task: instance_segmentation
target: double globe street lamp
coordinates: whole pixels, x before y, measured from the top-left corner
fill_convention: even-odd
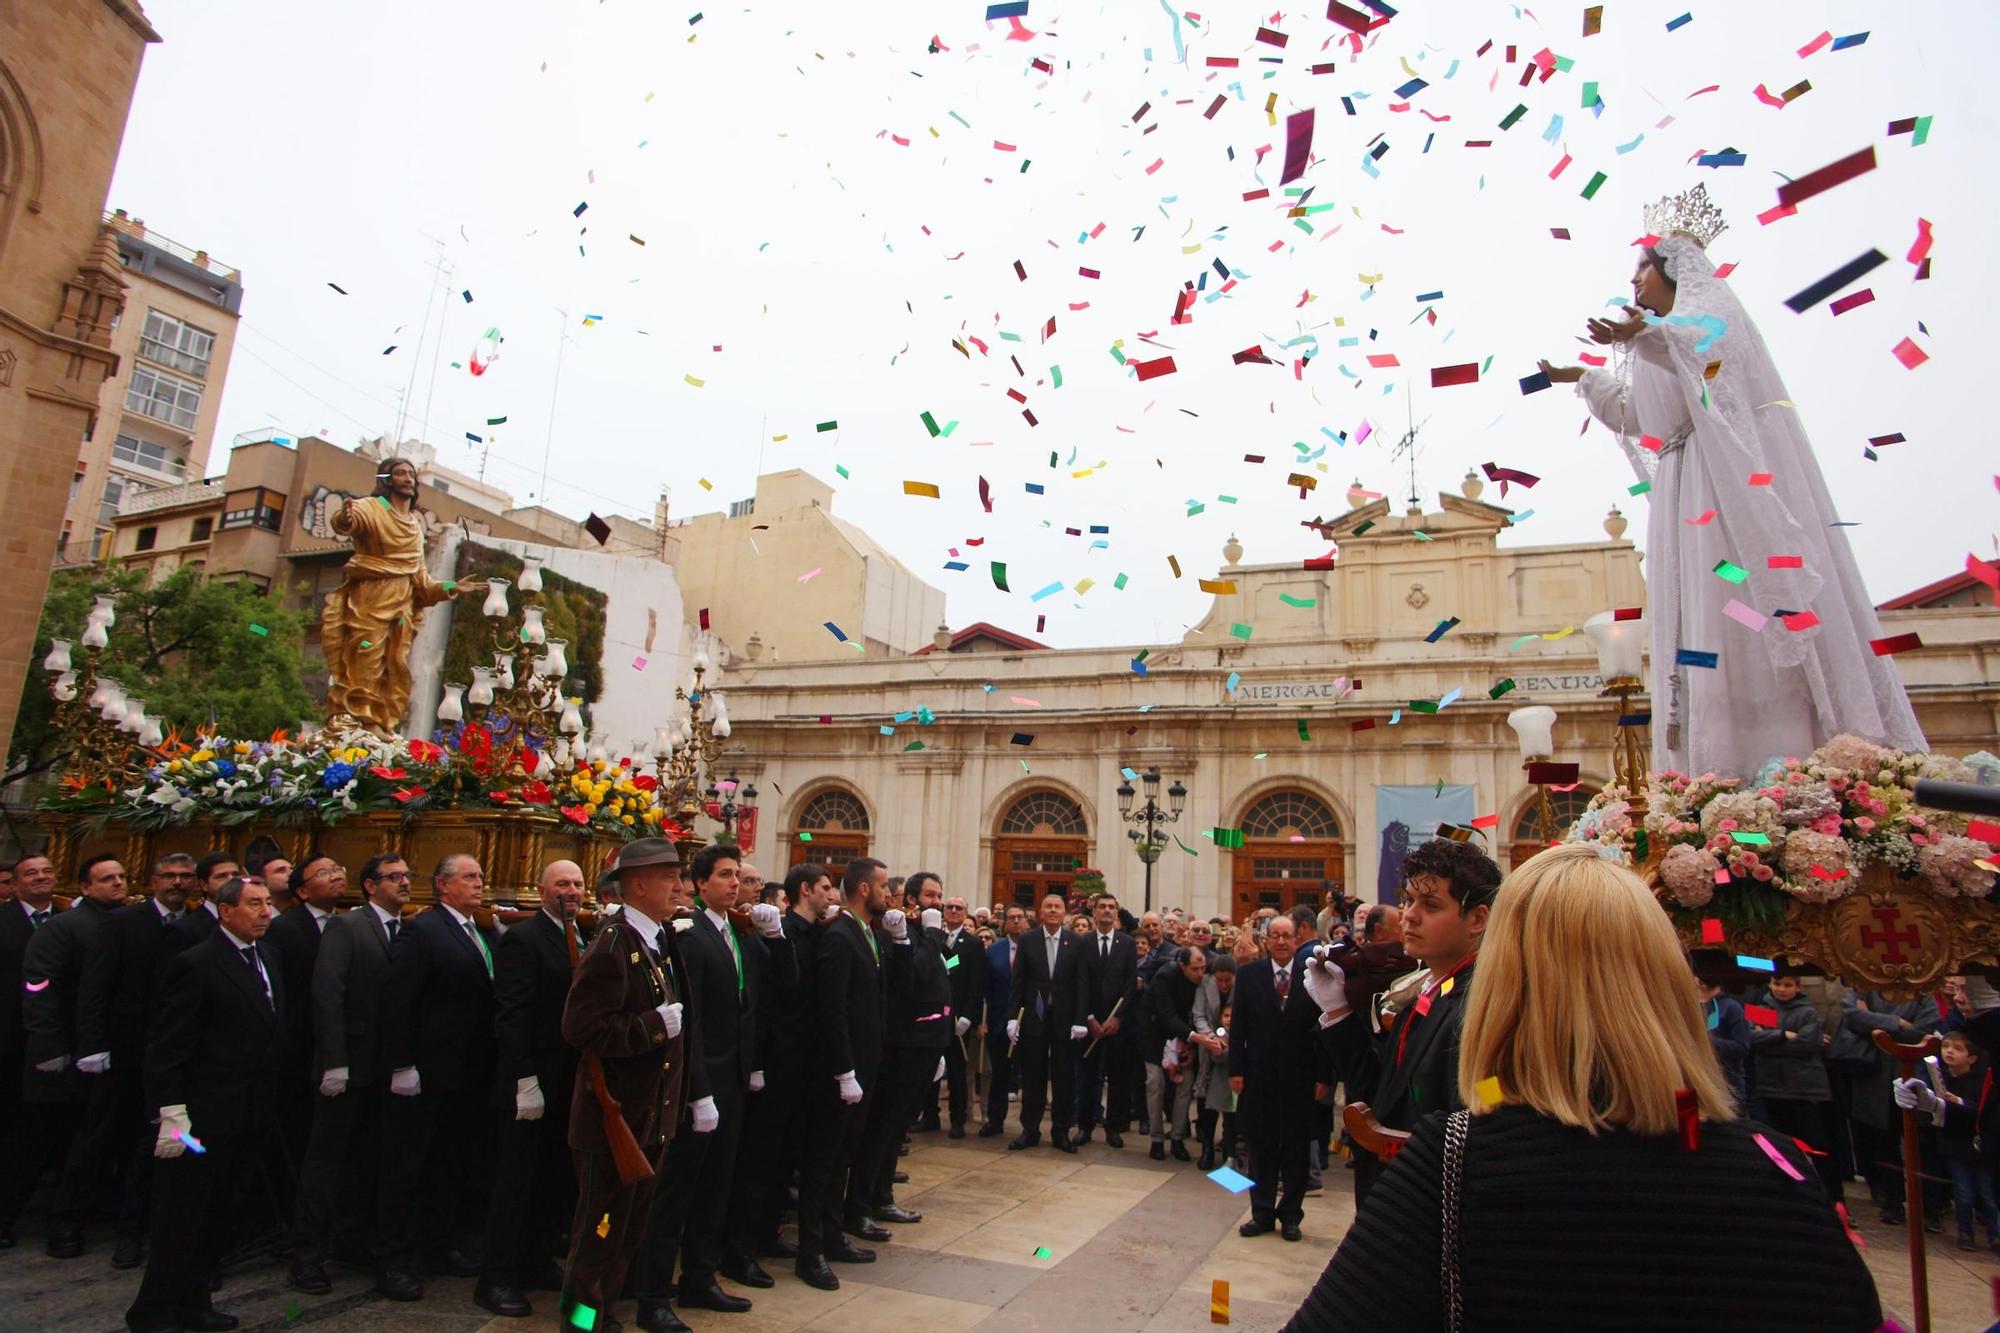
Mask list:
[[[1134,809],[1134,799],[1139,794],[1129,779],[1122,782],[1116,791],[1121,819],[1136,826],[1127,832],[1145,868],[1144,911],[1152,911],[1154,867],[1168,838],[1163,825],[1177,822],[1183,811],[1187,795],[1187,788],[1177,779],[1166,791],[1170,807],[1163,809],[1159,803],[1161,774],[1157,768],[1150,768],[1139,776],[1144,788],[1144,803]]]

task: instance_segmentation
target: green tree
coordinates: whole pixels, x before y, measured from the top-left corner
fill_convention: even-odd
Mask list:
[[[306,614],[285,609],[245,583],[211,580],[185,565],[149,587],[144,570],[104,566],[57,573],[51,581],[23,694],[5,782],[40,774],[61,758],[60,739],[53,730],[49,678],[39,667],[55,637],[78,640],[96,596],[112,596],[117,613],[107,647],[98,654],[97,673],[116,678],[169,726],[185,732],[212,725],[228,736],[261,738],[316,714],[317,706],[301,679],[301,644],[306,626]],[[80,665],[85,651],[77,644],[71,654]]]

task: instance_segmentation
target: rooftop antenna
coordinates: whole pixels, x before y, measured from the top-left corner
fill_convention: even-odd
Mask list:
[[[1420,513],[1422,509],[1422,498],[1419,490],[1415,454],[1420,428],[1430,420],[1427,414],[1425,423],[1414,422],[1410,388],[1406,380],[1406,409],[1409,414],[1409,426],[1392,450],[1392,462],[1397,458],[1407,456],[1410,475],[1410,492],[1409,501],[1412,512]]]

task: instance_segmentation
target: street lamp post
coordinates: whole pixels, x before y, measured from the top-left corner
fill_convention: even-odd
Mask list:
[[[1121,818],[1134,826],[1127,834],[1145,868],[1144,910],[1151,911],[1153,906],[1153,871],[1168,837],[1163,826],[1178,821],[1185,804],[1187,790],[1178,779],[1168,788],[1169,808],[1163,809],[1158,802],[1161,774],[1157,768],[1150,768],[1139,777],[1144,787],[1144,803],[1135,809],[1133,802],[1138,793],[1129,780],[1122,782],[1116,790]]]

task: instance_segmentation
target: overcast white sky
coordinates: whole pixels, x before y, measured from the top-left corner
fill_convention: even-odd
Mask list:
[[[567,335],[545,499],[563,511],[648,515],[663,485],[683,516],[750,494],[757,471],[802,466],[838,486],[837,507],[948,595],[953,625],[986,619],[1059,645],[1173,640],[1207,608],[1194,583],[1238,532],[1251,562],[1292,560],[1324,549],[1297,521],[1339,512],[1350,480],[1401,496],[1408,476],[1389,460],[1412,378],[1426,498],[1486,460],[1542,475],[1512,545],[1595,539],[1613,502],[1645,529],[1627,465],[1566,388],[1521,396],[1538,355],[1570,361],[1583,320],[1625,291],[1644,202],[1705,179],[1734,224],[1716,244],[1787,376],[1877,601],[1939,578],[1994,550],[1996,456],[1969,377],[1990,372],[1993,277],[1991,60],[2000,7],[1609,0],[1600,36],[1582,37],[1582,4],[1410,3],[1356,57],[1320,5],[1303,11],[1200,4],[1176,26],[1162,3],[1032,4],[1019,41],[979,3],[770,4],[695,11],[705,0],[500,0],[300,6],[257,0],[148,0],[164,43],[149,50],[109,203],[245,272],[246,295],[212,471],[233,433],[269,426],[344,442],[394,430],[409,385],[407,434],[428,437],[454,467],[478,470],[467,430],[494,441],[488,476],[524,502],[542,490],[558,335]],[[1877,299],[1838,317],[1785,310],[1783,298],[1873,246],[1892,260],[1862,281]],[[1336,204],[1298,228],[1278,196],[1287,114],[1317,108],[1309,205]],[[1763,227],[1779,183],[1873,144],[1881,167]],[[1220,260],[1242,277],[1172,327],[1177,292]],[[1319,349],[1305,370],[1230,362],[1252,344],[1270,353],[1308,333]],[[1492,357],[1482,384],[1432,391],[1428,369]],[[1297,499],[1295,442],[1326,450],[1318,495]],[[1922,216],[1935,226],[1932,280],[1903,262]],[[1174,357],[1178,373],[1141,383],[1111,355]],[[1521,89],[1523,62],[1546,47],[1576,64]],[[506,342],[484,377],[459,369],[492,326]],[[424,326],[438,256],[452,267],[449,301]],[[1927,144],[1885,133],[1891,119],[1934,115]],[[1908,335],[1933,358],[1912,372],[1889,354]],[[1745,151],[1743,167],[1698,169],[1695,153]],[[1754,98],[1805,81],[1812,87],[1780,111]],[[1797,55],[1822,30],[1867,43]],[[1866,462],[1864,440],[1895,431],[1909,439]],[[1390,145],[1372,177],[1360,165],[1377,134]],[[993,590],[988,561],[1007,562],[1012,595]],[[906,479],[937,484],[939,500],[904,496]],[[1397,113],[1408,69],[1429,82]],[[1397,355],[1404,370],[1370,370],[1368,353]],[[1283,48],[1255,40],[1260,23],[1289,36]],[[933,440],[919,416],[959,425]]]

